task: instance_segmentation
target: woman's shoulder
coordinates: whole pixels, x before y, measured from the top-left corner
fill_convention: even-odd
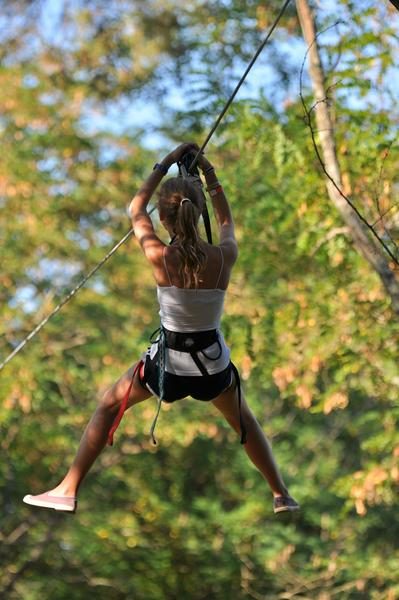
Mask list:
[[[229,264],[233,265],[237,259],[238,255],[238,246],[235,238],[227,238],[223,240],[218,246],[219,250],[222,254],[225,261]]]
[[[154,243],[148,246],[145,253],[147,258],[152,264],[157,265],[163,262],[165,253],[168,248],[169,247],[165,244],[157,237],[154,241]]]

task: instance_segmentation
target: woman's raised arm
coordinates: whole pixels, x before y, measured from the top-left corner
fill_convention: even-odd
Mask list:
[[[233,262],[235,261],[238,255],[238,249],[235,234],[234,222],[230,206],[226,197],[222,186],[217,177],[214,167],[205,156],[201,155],[199,158],[198,163],[204,175],[208,192],[211,198],[213,207],[219,230],[220,245],[224,247]]]
[[[191,143],[183,143],[176,148],[165,157],[160,163],[156,163],[152,172],[143,183],[140,188],[131,201],[129,208],[129,214],[131,218],[134,231],[136,237],[147,256],[154,244],[161,243],[155,233],[151,219],[147,211],[148,203],[163,177],[167,174],[170,166],[181,159],[184,154],[193,150],[195,144]]]

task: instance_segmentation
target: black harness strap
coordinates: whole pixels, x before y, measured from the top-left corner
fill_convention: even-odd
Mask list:
[[[239,373],[235,365],[231,361],[231,367],[235,377],[238,395],[238,401],[239,415],[241,434],[241,438],[240,443],[244,445],[247,441],[247,434],[245,426],[243,421],[241,409],[241,383]]]
[[[212,233],[210,220],[209,213],[206,202],[205,200],[203,207],[202,214],[203,221],[207,237],[208,243],[211,244],[213,243],[212,238]]]
[[[202,376],[209,376],[209,373],[200,358],[199,353],[203,354],[208,360],[218,360],[221,356],[222,352],[222,348],[217,330],[212,330],[200,332],[185,333],[181,332],[173,332],[161,327],[164,333],[165,339],[165,347],[182,352],[188,353],[199,370]],[[219,354],[215,357],[208,356],[205,352],[205,349],[216,343],[219,347]]]
[[[202,376],[208,376],[209,374],[207,370],[199,358],[197,353],[193,351],[190,351],[189,353],[192,359],[199,370],[201,372]]]

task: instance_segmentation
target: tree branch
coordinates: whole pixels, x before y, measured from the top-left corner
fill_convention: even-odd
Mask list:
[[[399,315],[399,284],[395,271],[399,265],[399,261],[383,240],[363,216],[350,199],[342,190],[342,180],[333,131],[333,126],[328,106],[328,92],[325,85],[325,78],[317,42],[320,33],[316,33],[314,18],[307,0],[296,0],[297,11],[304,38],[308,46],[300,72],[300,97],[304,109],[306,123],[309,127],[316,156],[327,179],[327,191],[330,199],[337,208],[349,229],[355,246],[378,274],[391,300],[393,310]],[[316,102],[312,108],[308,109],[302,92],[304,63],[309,55],[309,71]],[[316,141],[316,131],[312,123],[311,114],[314,109],[321,148]],[[382,247],[392,261],[392,266],[383,251]]]

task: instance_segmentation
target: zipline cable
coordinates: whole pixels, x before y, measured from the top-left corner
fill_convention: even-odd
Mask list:
[[[85,284],[114,254],[134,233],[132,228],[128,232],[108,253],[58,304],[15,348],[5,359],[0,365],[1,371],[19,352],[48,322],[53,317],[70,301]],[[273,32],[277,26],[291,0],[286,0],[279,12],[270,29],[251,60],[233,92],[229,98],[215,122],[204,142],[198,151],[190,166],[190,171],[196,164],[199,156],[209,142],[234,99],[239,90],[257,59],[269,40]],[[155,207],[148,213],[151,214],[155,209]]]
[[[69,302],[84,285],[111,257],[133,234],[133,228],[108,252],[108,254],[70,291],[48,315],[22,340],[0,365],[0,370],[32,339],[47,323],[52,317],[56,315],[67,302]]]
[[[250,71],[269,40],[274,30],[277,26],[287,7],[291,0],[286,0],[265,38],[252,58],[245,71],[225,105],[210,131],[207,137],[198,151],[189,169],[190,171],[195,165],[199,156],[203,151],[207,145],[220,123],[233,101],[235,97]]]

